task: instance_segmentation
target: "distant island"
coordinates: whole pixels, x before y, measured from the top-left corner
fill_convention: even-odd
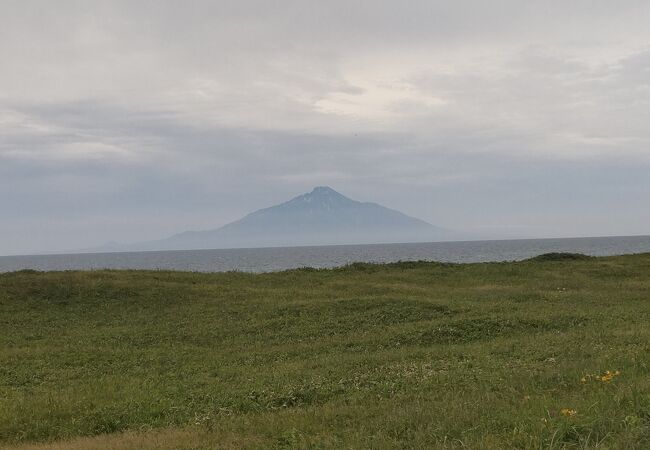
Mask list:
[[[326,186],[319,186],[309,192],[277,205],[255,211],[236,221],[212,230],[183,232],[164,239],[127,245],[112,243],[93,250],[106,251],[179,250],[258,247],[353,244],[415,242],[450,240],[453,236],[452,232],[376,203],[355,201]]]

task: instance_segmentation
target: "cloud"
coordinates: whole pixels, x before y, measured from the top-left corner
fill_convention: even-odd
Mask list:
[[[646,21],[650,8],[644,1],[523,2],[519,1],[413,1],[281,2],[59,1],[55,10],[45,3],[6,0],[0,15],[0,58],[8,69],[0,72],[0,253],[89,246],[105,241],[160,237],[188,228],[211,228],[320,184],[332,185],[357,198],[377,201],[451,228],[472,228],[484,224],[530,230],[534,234],[648,233],[643,206],[650,200],[649,183],[641,174],[650,162],[650,33]],[[49,223],[57,229],[37,242],[29,237]],[[615,208],[627,218],[618,224],[604,211]]]

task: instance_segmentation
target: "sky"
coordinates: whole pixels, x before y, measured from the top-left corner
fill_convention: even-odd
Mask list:
[[[496,238],[650,234],[650,1],[577,0],[335,1],[136,1],[0,0],[0,254],[22,254],[92,247],[112,240],[124,243],[161,238],[186,230],[213,229],[251,212],[326,185],[356,200],[373,201],[444,227]]]

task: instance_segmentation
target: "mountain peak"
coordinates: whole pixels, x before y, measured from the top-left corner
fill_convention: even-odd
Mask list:
[[[352,200],[327,186],[315,186],[312,191],[301,195],[279,206],[283,207],[318,208],[330,209],[336,207],[357,203]]]
[[[309,193],[305,194],[306,196],[320,198],[335,198],[346,199],[348,198],[328,186],[317,186]]]
[[[330,187],[328,186],[315,186],[311,192],[311,194],[316,194],[320,195],[327,194],[335,194],[342,195]]]

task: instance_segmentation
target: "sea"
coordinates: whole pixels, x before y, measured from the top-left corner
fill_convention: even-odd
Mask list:
[[[624,237],[605,237],[499,240],[387,244],[314,246],[199,250],[95,253],[61,254],[14,256],[0,256],[0,272],[9,272],[28,269],[44,271],[119,269],[171,270],[205,272],[239,271],[250,272],[267,272],[306,267],[321,268],[332,268],[356,262],[382,263],[419,260],[461,263],[509,261],[521,260],[550,252],[573,252],[596,256],[604,256],[650,252],[650,236],[628,236]]]

